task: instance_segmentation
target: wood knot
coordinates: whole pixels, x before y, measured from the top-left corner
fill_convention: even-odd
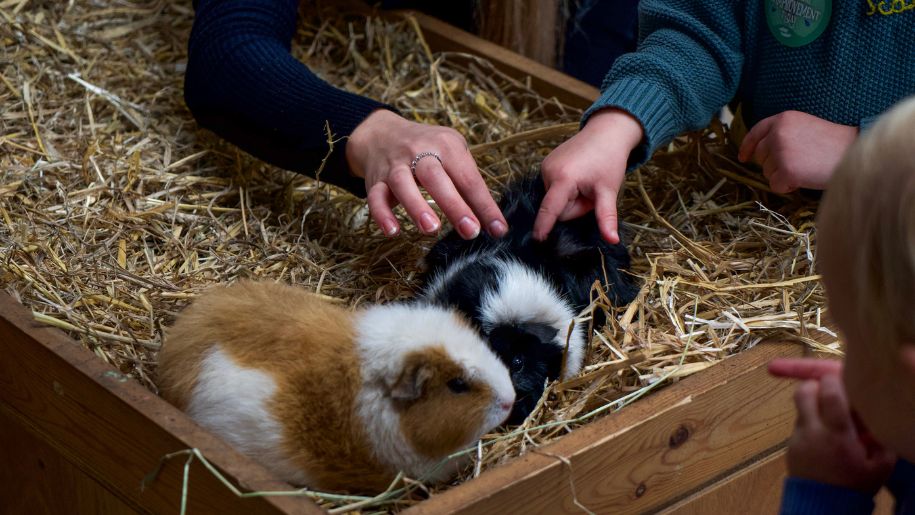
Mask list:
[[[638,498],[642,497],[645,493],[647,488],[645,484],[646,483],[640,483],[637,487],[635,493],[636,498]]]
[[[689,429],[684,425],[680,425],[671,435],[669,439],[669,444],[670,448],[675,449],[682,445],[683,443],[687,441],[690,435]]]

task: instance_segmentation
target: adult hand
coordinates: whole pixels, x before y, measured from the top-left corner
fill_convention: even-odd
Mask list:
[[[454,129],[411,122],[388,110],[380,109],[369,115],[352,133],[346,146],[346,157],[353,174],[365,178],[370,215],[388,237],[399,233],[400,227],[392,209],[401,203],[418,228],[426,234],[435,234],[442,223],[420,192],[416,178],[435,201],[463,238],[472,239],[480,233],[481,221],[492,236],[501,237],[508,229],[506,221],[487,188],[463,137]],[[421,152],[436,152],[441,158],[441,163],[433,156],[424,157],[417,163],[415,179],[411,169],[411,162]]]
[[[765,176],[776,193],[788,193],[799,188],[824,189],[845,152],[858,135],[857,127],[836,124],[803,112],[786,111],[759,121],[746,135],[740,147],[738,157],[743,163],[751,159],[762,167]]]
[[[800,384],[795,393],[795,402],[797,409],[797,420],[795,429],[788,442],[787,460],[790,475],[861,491],[873,495],[890,476],[896,461],[895,455],[874,442],[866,443],[859,433],[860,424],[853,417],[840,376],[834,373],[826,373],[817,380],[807,380]]]
[[[612,244],[619,243],[616,202],[623,181],[629,154],[643,138],[643,130],[639,122],[626,112],[611,107],[594,113],[580,132],[553,150],[542,163],[542,173],[547,191],[535,221],[533,233],[535,239],[545,240],[557,220],[564,221],[576,218],[594,209],[598,225],[603,239]]]

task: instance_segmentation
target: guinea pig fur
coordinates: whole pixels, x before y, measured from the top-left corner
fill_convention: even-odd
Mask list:
[[[159,355],[158,384],[163,397],[186,412],[199,423],[290,482],[320,489],[369,493],[385,489],[401,469],[408,476],[437,482],[452,477],[461,463],[439,466],[445,457],[472,444],[507,418],[515,396],[507,370],[462,315],[442,307],[393,303],[350,311],[322,300],[303,289],[272,282],[246,282],[210,289],[184,310],[168,331]]]
[[[632,302],[639,289],[626,271],[630,265],[629,253],[623,243],[612,245],[602,240],[593,214],[557,224],[544,243],[532,239],[533,224],[545,191],[540,174],[511,183],[504,192],[500,206],[509,224],[508,234],[498,239],[483,234],[472,240],[464,240],[453,230],[435,244],[426,257],[427,270],[421,295],[427,302],[457,309],[469,317],[509,369],[516,392],[516,403],[508,423],[520,423],[531,412],[542,394],[546,381],[558,378],[566,379],[578,373],[582,365],[586,340],[585,328],[577,324],[571,332],[569,328],[575,316],[590,304],[591,287],[599,280],[616,306]],[[602,324],[601,313],[595,313],[595,323]]]

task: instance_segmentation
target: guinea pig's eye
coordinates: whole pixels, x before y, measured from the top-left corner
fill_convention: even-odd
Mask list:
[[[513,371],[517,371],[521,370],[524,366],[524,357],[520,356],[514,356],[511,361],[511,368]]]
[[[465,381],[461,378],[455,378],[448,381],[447,385],[450,390],[455,393],[463,393],[468,391],[469,387]]]

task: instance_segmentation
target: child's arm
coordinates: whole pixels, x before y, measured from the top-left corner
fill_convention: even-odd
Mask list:
[[[796,390],[797,421],[795,430],[788,442],[788,466],[790,476],[786,482],[782,502],[782,513],[870,513],[873,508],[873,496],[890,475],[895,459],[893,455],[865,436],[863,427],[853,417],[840,377],[841,365],[838,361],[816,360],[776,360],[768,367],[774,375],[805,380]]]
[[[895,513],[915,513],[915,465],[908,461],[901,459],[897,462],[890,479],[886,482],[886,486],[893,496],[895,500]]]
[[[701,129],[736,94],[743,64],[741,49],[743,2],[704,2],[692,0],[643,0],[640,4],[640,41],[638,51],[620,57],[606,76],[600,97],[584,115],[582,131],[558,148],[544,161],[542,169],[548,192],[535,225],[535,236],[541,239],[548,234],[557,218],[564,220],[580,216],[595,206],[603,237],[613,243],[617,242],[616,199],[626,171],[646,160],[655,149],[683,131]],[[549,193],[558,186],[559,192]]]

